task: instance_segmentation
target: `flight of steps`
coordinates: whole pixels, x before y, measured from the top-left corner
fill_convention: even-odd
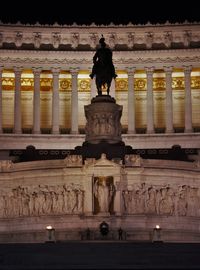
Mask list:
[[[74,241],[62,243],[24,244],[0,244],[0,269],[18,269],[22,270],[35,269],[200,269],[200,244],[169,243],[146,243],[122,241],[110,241]]]

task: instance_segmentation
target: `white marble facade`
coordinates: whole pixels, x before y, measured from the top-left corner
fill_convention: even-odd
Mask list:
[[[175,145],[190,149],[199,149],[200,134],[199,129],[200,88],[199,84],[200,72],[200,23],[185,23],[181,24],[143,25],[119,25],[97,26],[93,24],[89,26],[66,25],[60,26],[56,24],[51,26],[13,24],[5,25],[0,22],[0,81],[7,80],[7,90],[3,89],[3,82],[0,86],[0,242],[45,242],[46,225],[51,225],[55,230],[55,238],[60,241],[84,239],[84,232],[88,227],[92,231],[92,239],[99,239],[98,228],[103,219],[109,224],[111,231],[109,238],[116,240],[118,227],[122,227],[128,240],[140,240],[151,241],[154,228],[158,224],[162,230],[162,240],[172,242],[200,242],[199,224],[200,220],[200,158],[197,154],[194,162],[187,162],[164,160],[153,160],[141,159],[139,155],[125,156],[125,165],[120,161],[116,162],[107,160],[104,154],[99,160],[89,159],[83,161],[81,156],[69,156],[62,160],[49,160],[15,163],[10,160],[9,150],[25,149],[29,144],[42,151],[59,149],[64,151],[82,145],[85,139],[85,134],[79,134],[79,128],[85,126],[84,108],[96,94],[94,82],[90,80],[88,75],[92,68],[92,59],[100,37],[103,32],[107,44],[113,51],[113,61],[117,72],[124,71],[126,79],[120,82],[127,84],[124,91],[116,91],[114,82],[109,93],[116,98],[118,104],[123,106],[122,123],[127,131],[121,135],[125,145],[130,145],[140,153],[140,149],[170,149]],[[85,83],[90,85],[88,92],[82,93],[78,92],[78,84],[82,70],[87,72]],[[59,79],[65,78],[66,84],[70,76],[70,91],[59,93]],[[134,81],[145,76],[146,88],[136,92]],[[31,89],[23,92],[20,88],[27,78],[24,71],[31,73],[29,80]],[[48,92],[39,90],[47,76],[52,89]],[[160,75],[162,70],[163,92],[153,86]],[[146,134],[137,134],[138,117],[142,128],[146,129]],[[67,134],[60,134],[60,118],[62,124],[69,129]],[[155,125],[160,121],[164,132],[156,134]],[[41,134],[41,126],[50,128],[51,134]],[[12,133],[9,133],[5,124],[11,120]],[[31,133],[23,134],[23,129],[28,123]],[[12,73],[12,78],[5,77],[8,72]],[[178,123],[182,129],[175,132]],[[14,85],[14,90],[9,88],[10,82]],[[177,73],[180,79],[175,78],[173,73]],[[174,81],[178,89],[172,88]]]
[[[127,25],[116,25],[98,26],[94,24],[88,25],[40,25],[6,24],[0,23],[0,78],[14,85],[12,92],[7,84],[7,90],[3,90],[0,84],[0,104],[2,103],[0,114],[0,150],[17,149],[25,149],[27,145],[33,144],[37,149],[61,149],[64,142],[70,150],[84,141],[85,135],[80,133],[80,129],[84,129],[85,121],[83,110],[84,105],[90,104],[90,99],[96,95],[95,84],[89,77],[93,64],[92,59],[102,33],[103,33],[107,44],[113,51],[113,60],[117,73],[123,71],[121,84],[127,84],[123,91],[115,91],[115,82],[112,83],[110,94],[117,99],[117,103],[123,106],[122,124],[123,128],[123,140],[130,145],[140,148],[162,147],[171,147],[179,142],[182,148],[198,148],[200,123],[198,118],[200,105],[199,101],[200,55],[199,47],[200,41],[199,30],[200,26],[198,22],[194,23],[172,24],[166,22],[165,24]],[[66,82],[70,78],[71,87],[69,92],[58,93],[58,85],[63,78],[63,72],[68,72]],[[77,90],[77,85],[82,71],[86,71],[88,77],[83,81],[91,88],[84,93]],[[40,86],[47,78],[42,76],[48,71],[48,77],[51,88],[50,92],[40,91]],[[30,72],[29,84],[32,90],[20,92],[20,79],[22,85],[27,82],[26,72]],[[135,80],[140,87],[146,79],[146,89],[141,91],[135,89]],[[41,132],[42,127],[51,133],[46,141],[47,134]],[[61,130],[64,125],[68,136],[62,136]],[[153,85],[157,80],[162,83],[155,90]],[[145,130],[146,136],[139,134],[140,128]],[[5,77],[8,72],[12,72],[12,78]],[[175,84],[177,89],[172,89],[172,79]],[[24,129],[29,129],[29,133],[24,136]],[[141,69],[144,72],[140,78]],[[159,90],[160,86],[164,91]]]
[[[121,225],[126,233],[127,240],[138,240],[139,234],[142,240],[151,240],[152,232],[158,223],[162,229],[164,241],[186,241],[199,242],[200,236],[199,228],[200,214],[200,168],[198,162],[189,162],[158,160],[145,160],[136,155],[130,155],[125,157],[125,164],[107,160],[104,153],[99,160],[91,159],[86,159],[83,165],[81,156],[68,157],[64,160],[54,160],[14,163],[7,161],[1,161],[0,186],[1,197],[0,202],[0,239],[5,242],[16,241],[29,241],[37,242],[44,241],[44,237],[39,236],[49,224],[55,228],[58,239],[64,241],[66,237],[64,231],[72,231],[71,239],[80,239],[80,235],[88,228],[97,233],[100,222],[106,220],[110,226],[112,232],[116,232]],[[99,179],[101,191],[97,187]],[[99,205],[95,210],[95,202]],[[134,236],[136,231],[138,237]],[[37,238],[32,237],[38,234]],[[10,235],[14,235],[11,240]]]

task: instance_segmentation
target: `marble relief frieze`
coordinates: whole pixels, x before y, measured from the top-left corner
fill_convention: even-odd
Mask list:
[[[56,215],[81,215],[89,213],[93,215],[102,216],[106,216],[115,215],[120,209],[120,215],[154,215],[158,216],[199,217],[200,215],[199,205],[200,197],[200,188],[198,184],[199,173],[199,162],[186,164],[186,162],[159,160],[146,160],[141,158],[140,155],[126,155],[124,163],[107,160],[106,155],[103,153],[100,159],[88,158],[83,162],[81,155],[68,155],[64,160],[52,161],[30,162],[14,163],[9,160],[0,161],[0,218],[9,218]],[[58,177],[54,176],[55,172]],[[173,178],[173,182],[169,180]]]
[[[0,188],[0,218],[28,217],[29,216],[54,215],[63,214],[79,214],[83,213],[84,209],[84,197],[85,191],[82,186],[78,184],[70,183],[71,184],[55,185],[22,186],[17,186],[11,189]]]
[[[187,185],[181,185],[177,186],[173,185],[150,185],[144,182],[140,184],[138,183],[131,185],[122,191],[123,205],[124,210],[126,214],[151,214],[158,215],[181,216],[200,216],[199,206],[200,196],[200,188],[195,186]]]

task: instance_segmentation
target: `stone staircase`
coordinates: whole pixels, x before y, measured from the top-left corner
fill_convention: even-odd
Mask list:
[[[81,241],[53,243],[29,244],[0,244],[0,269],[12,270],[13,269],[27,270],[32,269],[200,269],[200,244],[186,243],[148,243],[121,241],[104,241]]]

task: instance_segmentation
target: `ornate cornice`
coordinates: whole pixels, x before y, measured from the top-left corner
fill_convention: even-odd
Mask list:
[[[4,24],[0,23],[0,47],[7,48],[12,46],[18,49],[23,49],[28,46],[33,49],[43,50],[47,49],[54,50],[74,50],[83,51],[87,48],[89,50],[94,50],[98,44],[98,41],[102,33],[103,33],[107,43],[113,50],[136,50],[141,49],[146,50],[160,48],[167,50],[171,48],[177,47],[181,48],[198,47],[200,42],[200,22],[190,23],[186,22],[181,24],[177,23],[173,24],[167,22],[164,24],[152,24],[148,23],[144,25],[135,25],[131,24],[123,25],[116,25],[112,24],[106,25],[97,25],[93,24],[89,25],[79,25],[75,24],[71,25],[59,25],[56,23],[53,25],[42,25],[38,24],[32,25],[28,24],[24,25],[20,23],[14,24]]]
[[[74,23],[69,25],[65,24],[59,24],[56,22],[53,24],[41,24],[38,22],[37,22],[34,24],[28,24],[30,23],[24,24],[19,21],[18,22],[14,24],[10,23],[2,23],[4,22],[0,21],[0,26],[12,26],[33,27],[40,27],[44,28],[45,27],[50,28],[54,27],[65,28],[70,27],[68,28],[76,27],[83,28],[81,27],[88,28],[94,27],[95,28],[100,27],[104,27],[108,28],[113,27],[119,28],[117,27],[147,27],[152,26],[156,27],[165,26],[170,26],[189,25],[195,25],[200,23],[200,22],[195,21],[193,22],[189,22],[186,20],[182,23],[177,22],[175,23],[171,23],[168,21],[167,21],[164,23],[155,23],[155,24],[148,22],[145,24],[134,24],[131,22],[130,22],[127,24],[115,24],[111,22],[111,23],[106,25],[102,24],[100,25],[96,24],[93,22],[90,24],[77,24],[75,21]]]
[[[65,52],[61,51],[36,51],[0,50],[0,57],[1,65],[5,68],[11,68],[14,66],[23,66],[25,68],[40,67],[49,69],[49,68],[58,66],[63,70],[77,67],[83,69],[90,69],[93,64],[92,62],[93,52],[89,51],[82,52],[78,51],[69,51]],[[165,66],[176,66],[176,67],[188,64],[193,66],[199,67],[200,57],[200,49],[184,49],[180,50],[165,50],[143,51],[139,51],[113,52],[113,59],[114,63],[118,69],[123,68],[124,70],[128,66],[138,68],[154,64],[158,68]]]

